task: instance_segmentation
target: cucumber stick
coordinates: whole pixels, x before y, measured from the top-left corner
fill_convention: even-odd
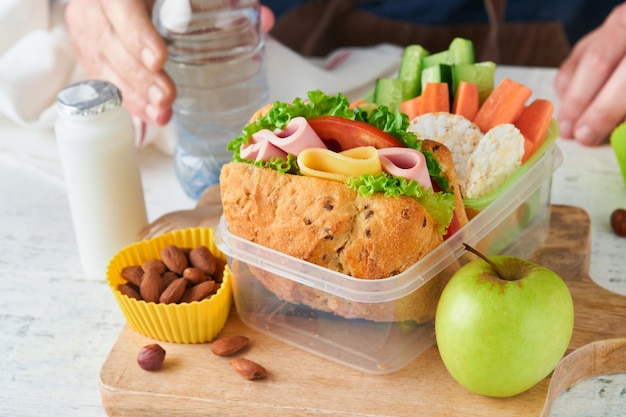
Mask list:
[[[441,82],[446,83],[450,86],[452,83],[452,75],[451,66],[447,64],[438,64],[425,68],[422,72],[421,89],[424,90],[425,85],[429,82]]]
[[[480,104],[482,104],[493,89],[495,72],[495,63],[491,61],[486,61],[473,64],[458,64],[452,66],[452,75],[454,92],[456,88],[461,80],[462,80],[476,84],[478,88]]]
[[[402,82],[403,86],[402,99],[404,101],[417,96],[421,94],[421,80],[423,64],[423,59],[429,55],[429,53],[426,49],[419,45],[414,44],[405,47],[399,71],[398,77]]]
[[[458,83],[453,78],[451,74],[448,78],[448,72],[453,72],[449,69],[457,65],[471,65],[475,63],[475,55],[473,42],[467,39],[457,37],[452,40],[448,49],[428,56],[423,59],[423,64],[424,68],[422,78],[424,78],[424,72],[429,72],[428,77],[432,77],[431,71],[440,72],[443,64],[447,67],[443,70],[447,73],[441,79],[436,78],[429,81],[436,82],[448,82],[451,99],[455,96]],[[422,91],[425,83],[422,79]],[[437,67],[440,69],[432,70],[433,67]]]
[[[368,101],[372,101],[378,105],[385,105],[392,111],[398,111],[402,102],[420,95],[428,82],[443,82],[448,83],[451,103],[453,102],[458,84],[462,80],[476,84],[478,88],[481,105],[493,89],[495,69],[495,63],[490,61],[476,63],[473,41],[462,38],[453,38],[447,50],[432,54],[422,46],[415,44],[405,47],[402,58],[397,78],[381,78],[377,80],[374,90],[368,94]]]
[[[429,55],[423,58],[423,67],[426,68],[440,64],[446,64],[450,65],[457,64],[471,64],[475,63],[475,56],[473,42],[463,38],[454,38],[451,42],[448,49],[440,52]]]
[[[446,50],[437,53],[431,54],[423,58],[423,67],[424,69],[440,64],[451,64],[449,52],[450,51]]]
[[[449,46],[448,52],[450,64],[454,65],[459,64],[475,64],[475,56],[473,42],[469,40],[462,38],[454,38]]]
[[[378,78],[375,83],[374,98],[374,103],[380,106],[383,105],[387,107],[391,112],[395,112],[399,111],[402,100],[403,88],[403,83],[401,79],[397,78]]]

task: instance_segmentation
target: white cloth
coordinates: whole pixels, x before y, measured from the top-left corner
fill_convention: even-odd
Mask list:
[[[290,102],[296,97],[306,97],[306,93],[311,90],[320,89],[328,94],[335,94],[341,92],[353,100],[362,96],[374,87],[375,78],[393,76],[397,72],[402,56],[403,49],[397,46],[384,44],[371,47],[357,48],[344,48],[336,50],[327,57],[319,59],[308,59],[299,55],[278,42],[270,38],[266,44],[266,52],[271,101],[277,100]]]
[[[56,159],[56,147],[52,144],[42,142],[42,137],[48,136],[53,141],[53,129],[56,118],[55,100],[58,92],[67,85],[85,78],[84,71],[77,65],[63,17],[64,2],[45,0],[1,0],[0,5],[0,25],[3,29],[0,38],[0,121],[6,124],[6,120],[25,131],[32,132],[32,143],[23,143],[29,140],[29,135],[14,135],[10,138],[0,138],[0,156],[19,159],[33,165],[46,165],[45,172],[50,173],[49,165]],[[369,48],[348,48],[339,50],[322,59],[307,59],[290,50],[269,36],[266,43],[267,63],[270,92],[270,101],[280,100],[290,102],[296,97],[305,97],[309,90],[320,89],[329,94],[341,92],[351,99],[358,98],[372,88],[376,78],[394,75],[401,60],[402,48],[389,45],[381,45]],[[149,127],[141,145],[153,144],[166,153],[171,153],[174,142],[174,131],[170,125],[164,128]]]
[[[4,27],[0,45],[0,112],[16,123],[25,127],[44,128],[52,128],[56,116],[53,107],[57,92],[71,81],[76,65],[70,42],[62,20],[62,5],[56,3],[53,7],[48,0],[3,0],[0,7],[0,27]]]

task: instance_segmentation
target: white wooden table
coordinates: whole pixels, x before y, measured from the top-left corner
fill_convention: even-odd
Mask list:
[[[9,153],[3,144],[17,140],[23,141],[26,148],[31,143],[54,147],[53,132],[27,131],[0,119],[0,416],[77,416],[81,417],[104,416],[98,385],[98,372],[125,322],[105,282],[85,278],[81,272],[66,194],[57,159],[47,160],[35,167],[13,151]],[[575,205],[588,210],[592,221],[592,253],[590,275],[598,284],[610,290],[626,295],[626,239],[615,237],[607,221],[613,209],[626,206],[626,186],[622,179],[610,147],[586,148],[559,138],[558,143],[564,155],[564,162],[554,175],[552,203]],[[176,182],[170,158],[153,148],[146,148],[139,154],[150,221],[169,211],[192,207],[195,203],[186,197]],[[530,86],[536,96],[556,100],[553,89],[554,70],[499,67],[497,73],[498,79],[506,76]],[[593,400],[597,415],[602,415],[602,401],[597,401],[598,381],[572,391],[553,414],[566,416]],[[626,378],[615,380],[611,389],[626,390]]]

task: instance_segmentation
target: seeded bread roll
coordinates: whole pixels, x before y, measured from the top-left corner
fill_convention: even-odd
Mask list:
[[[384,278],[401,272],[439,244],[442,239],[433,220],[423,207],[410,198],[388,198],[381,195],[363,197],[342,183],[315,178],[281,174],[271,169],[262,169],[246,163],[229,163],[223,167],[221,179],[224,213],[232,233],[256,243],[351,276],[366,279]]]
[[[416,201],[409,197],[392,198],[380,194],[364,197],[342,183],[318,178],[282,174],[270,169],[256,167],[252,164],[231,162],[223,166],[220,181],[224,214],[232,233],[253,242],[321,266],[361,279],[381,279],[401,273],[443,242],[439,227],[427,211]],[[362,305],[327,299],[328,295],[262,271],[255,271],[256,275],[270,291],[286,301],[303,304],[350,318],[360,317],[375,320],[407,320],[424,321],[432,317],[438,296],[443,286],[434,282],[416,291],[415,300],[401,300],[404,305],[396,314],[382,311],[395,306]],[[434,152],[444,173],[454,185],[458,220],[462,227],[467,221],[454,173],[454,167],[449,150],[437,142],[425,141],[424,147]]]

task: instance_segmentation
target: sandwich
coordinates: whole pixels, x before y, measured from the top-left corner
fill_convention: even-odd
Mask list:
[[[409,124],[406,114],[390,112],[386,107],[353,108],[343,94],[327,95],[317,90],[309,92],[307,101],[297,98],[291,103],[276,102],[260,110],[229,144],[234,160],[223,166],[220,178],[221,196],[225,219],[231,233],[255,243],[358,279],[377,280],[400,274],[431,251],[468,221],[466,216],[450,150],[438,141],[421,140],[406,130]],[[378,320],[412,320],[420,322],[431,319],[439,292],[445,283],[433,284],[416,291],[415,300],[388,306],[392,313],[377,310],[344,300],[329,300],[320,292],[256,268],[255,274],[269,290],[285,301],[306,305],[345,317]]]

